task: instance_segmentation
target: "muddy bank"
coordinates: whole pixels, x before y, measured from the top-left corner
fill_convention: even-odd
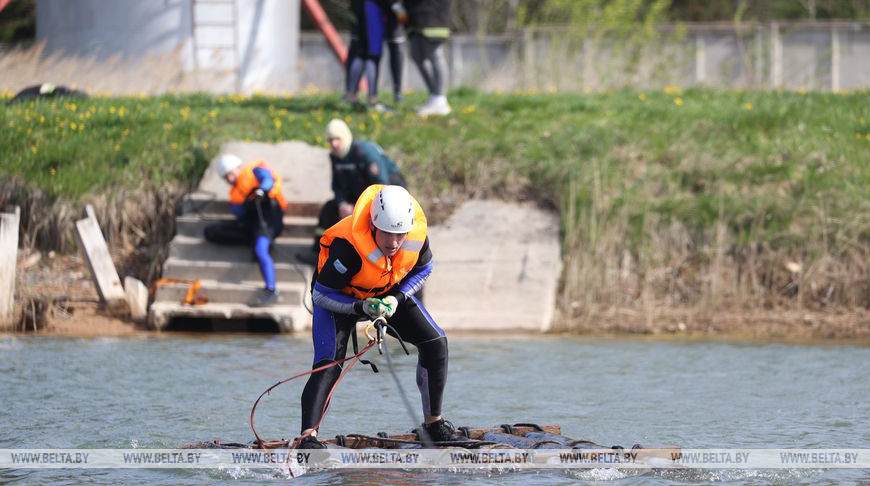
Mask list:
[[[627,336],[659,338],[722,339],[755,339],[791,342],[839,342],[870,343],[870,312],[864,309],[820,311],[780,310],[701,311],[697,310],[659,309],[649,312],[633,309],[608,310],[581,316],[572,316],[563,309],[557,309],[554,330],[560,333],[600,336]],[[86,268],[78,256],[69,255],[55,258],[43,257],[39,263],[19,270],[17,279],[18,303],[41,297],[49,305],[34,332],[31,320],[24,319],[25,330],[20,326],[21,312],[19,304],[19,325],[17,329],[2,332],[23,335],[48,335],[85,337],[146,335],[155,333],[136,326],[124,316],[112,316],[100,307],[97,294]],[[21,256],[19,263],[23,263],[27,256]]]

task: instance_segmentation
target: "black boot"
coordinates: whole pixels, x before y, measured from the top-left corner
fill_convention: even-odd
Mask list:
[[[308,436],[304,437],[297,447],[299,449],[327,449],[327,444],[318,440],[315,436]]]
[[[423,428],[433,442],[439,442],[463,440],[464,436],[456,433],[455,428],[452,423],[443,419],[428,424],[424,424]]]

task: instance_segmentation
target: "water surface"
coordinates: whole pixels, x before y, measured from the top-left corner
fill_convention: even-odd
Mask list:
[[[610,445],[679,445],[688,448],[870,448],[870,349],[840,345],[797,345],[754,343],[653,341],[550,337],[505,337],[491,336],[455,336],[450,340],[450,370],[444,408],[446,417],[458,425],[483,426],[521,422],[562,425],[563,435]],[[89,339],[0,337],[0,448],[169,448],[197,440],[249,441],[253,438],[248,421],[252,403],[266,387],[311,365],[311,343],[306,336],[172,335],[166,337]],[[615,484],[856,484],[870,481],[870,470],[790,470],[678,471],[646,472],[595,470],[575,472],[537,471],[505,474],[358,471],[316,473],[295,480],[302,484],[571,484],[603,481]],[[322,430],[322,436],[351,433],[404,432],[413,428],[381,357],[375,357],[383,372],[376,375],[359,365],[339,387]],[[255,483],[287,481],[266,470],[0,470],[0,482],[199,484],[224,479]],[[267,438],[292,438],[299,430],[299,398],[304,380],[282,386],[265,398],[257,413],[258,430]],[[396,344],[391,348],[398,371],[415,407],[420,403],[413,377],[417,356],[405,357]]]

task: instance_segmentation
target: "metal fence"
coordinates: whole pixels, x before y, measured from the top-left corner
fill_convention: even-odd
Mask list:
[[[452,35],[447,47],[450,87],[470,86],[487,91],[531,90],[544,91],[595,91],[620,88],[654,89],[670,85],[683,87],[698,86],[732,89],[775,89],[833,91],[870,88],[870,23],[863,22],[744,24],[690,24],[674,27],[662,27],[655,38],[641,43],[605,37],[596,39],[583,38],[566,28],[528,29],[513,35],[484,36]],[[299,55],[299,89],[337,91],[343,88],[344,73],[319,33],[302,33]],[[405,89],[423,90],[423,83],[410,60],[405,65]],[[380,88],[388,91],[390,84],[389,70],[385,58],[382,62]]]

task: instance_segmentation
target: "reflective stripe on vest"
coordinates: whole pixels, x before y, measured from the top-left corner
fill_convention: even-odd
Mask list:
[[[353,213],[325,231],[320,240],[321,247],[318,262],[318,272],[322,269],[329,255],[329,247],[335,238],[345,239],[354,247],[362,261],[360,271],[351,278],[349,286],[341,290],[346,294],[359,298],[365,298],[379,295],[389,290],[404,278],[416,264],[427,235],[427,220],[419,203],[414,199],[415,214],[414,224],[405,241],[394,256],[388,260],[376,245],[370,224],[370,213],[372,201],[384,185],[371,185],[361,194],[355,205]]]
[[[274,185],[268,194],[270,198],[276,200],[284,211],[287,209],[287,203],[283,195],[281,178],[263,161],[255,161],[242,166],[234,184],[231,188],[229,202],[234,205],[244,204],[251,192],[260,185],[253,171],[257,168],[264,168],[270,171],[274,181]]]

